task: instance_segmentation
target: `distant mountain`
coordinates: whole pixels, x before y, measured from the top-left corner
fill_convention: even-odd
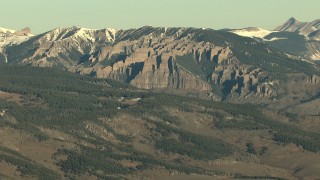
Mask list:
[[[285,48],[281,48],[285,46],[291,47],[289,46],[297,46],[304,47],[290,52],[297,55],[301,55],[306,58],[313,60],[320,60],[320,19],[315,20],[311,22],[301,22],[296,19],[293,17],[286,22],[282,25],[276,28],[275,31],[285,32],[281,34],[284,35],[286,31],[287,32],[295,33],[296,38],[300,35],[304,36],[304,40],[297,40],[299,41],[290,40],[286,42],[279,42],[271,45],[278,47],[283,50]]]
[[[27,40],[34,35],[31,34],[31,30],[29,28],[25,28],[21,30],[18,31],[9,29],[3,28],[0,27],[0,62],[7,61],[6,53],[4,50],[6,46],[10,46],[15,44],[19,44]]]
[[[319,32],[320,28],[320,19],[315,20],[311,22],[300,22],[296,19],[293,17],[286,22],[282,25],[276,28],[275,30],[277,31],[296,32],[312,40],[320,40],[320,36]]]
[[[279,26],[274,30],[279,31],[284,31],[295,32],[303,28],[307,23],[305,22],[299,22],[296,18],[292,17],[290,19],[286,21],[283,25]]]
[[[0,49],[4,47],[5,46],[14,44],[18,44],[28,39],[33,36],[30,29],[29,28],[25,28],[21,30],[17,31],[18,30],[14,30],[3,28],[0,27]]]
[[[301,98],[307,99],[316,94],[316,90],[311,90],[308,95],[302,87],[310,85],[309,89],[313,89],[318,86],[319,66],[309,61],[303,61],[296,57],[270,47],[267,42],[276,42],[279,37],[268,39],[275,32],[264,30],[260,28],[247,28],[247,35],[255,38],[242,37],[229,32],[208,29],[186,28],[170,28],[145,26],[140,28],[124,30],[107,29],[95,30],[76,27],[66,28],[57,28],[30,38],[22,43],[4,47],[8,64],[21,64],[44,67],[50,67],[68,70],[72,72],[99,78],[108,78],[127,83],[139,88],[183,94],[219,100],[243,103],[247,102],[264,103],[270,104],[285,96],[280,95],[286,91],[280,89],[286,89],[289,82],[294,80],[288,78],[290,74],[299,73],[299,82],[295,88],[297,92],[303,91]],[[236,33],[245,33],[242,29]]]
[[[124,30],[106,29],[95,30],[78,27],[57,28],[35,36],[30,35],[30,29],[19,31],[3,29],[3,44],[0,56],[0,137],[0,179],[218,179],[317,179],[320,175],[319,167],[320,157],[320,66],[317,62],[306,59],[312,48],[316,53],[320,47],[314,46],[317,40],[311,40],[297,32],[277,31],[270,31],[259,28],[249,28],[234,30],[220,30],[189,28],[173,28],[145,26],[140,28]]]
[[[267,44],[280,50],[306,59],[313,60],[320,60],[320,41],[315,40],[311,40],[307,37],[303,35],[296,32],[290,32],[284,31],[282,32],[272,33],[265,37],[267,39],[278,39],[275,41],[270,41],[266,42]]]
[[[310,60],[320,60],[320,25],[320,19],[316,20],[309,23],[307,22],[300,22],[294,18],[290,18],[290,19],[280,26],[278,26],[275,30],[271,31],[260,28],[254,27],[239,29],[226,30],[241,36],[254,38],[257,42],[263,42],[282,51],[289,53],[289,54]]]

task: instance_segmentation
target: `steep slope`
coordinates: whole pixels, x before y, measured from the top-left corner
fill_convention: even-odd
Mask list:
[[[320,38],[319,33],[317,33],[320,29],[320,19],[315,20],[311,22],[300,22],[296,19],[293,17],[286,22],[282,25],[276,28],[276,29],[274,30],[279,31],[296,32],[309,38],[312,40],[319,40]]]
[[[265,39],[269,42],[265,42],[271,46],[276,48],[282,51],[287,52],[291,54],[304,57],[308,59],[310,59],[308,53],[309,52],[307,47],[306,45],[307,41],[306,37],[295,32],[275,32],[266,36]],[[268,41],[272,39],[277,39],[274,41]]]
[[[299,22],[296,18],[292,17],[290,19],[286,21],[283,25],[278,26],[275,30],[278,31],[284,31],[295,32],[300,30],[308,24],[305,22]]]
[[[48,67],[57,66],[65,68],[69,68],[80,63],[85,59],[88,58],[87,55],[93,52],[102,45],[112,43],[114,40],[115,29],[94,30],[82,28],[73,27],[71,28],[58,28],[39,35],[35,36],[28,41],[22,43],[16,46],[10,47],[8,48],[7,52],[10,57],[10,63],[19,62],[26,63],[38,66]]]
[[[283,51],[295,56],[299,56],[302,58],[309,60],[320,60],[319,47],[320,39],[319,32],[319,28],[320,20],[316,20],[311,22],[299,22],[296,18],[291,18],[282,25],[277,27],[274,31],[271,31],[259,28],[255,28],[253,27],[249,28],[230,30],[225,30],[234,33],[241,36],[254,38],[257,42],[264,42],[271,46],[276,48],[281,51]]]
[[[5,46],[16,44],[18,44],[22,43],[22,42],[27,40],[31,37],[33,36],[29,28],[25,28],[19,31],[3,28],[0,27],[0,51],[2,51],[3,50]]]
[[[287,50],[286,46],[291,47],[287,45],[289,44],[296,47],[300,46],[300,48],[295,50],[289,49],[288,52],[293,54],[302,56],[308,59],[315,60],[320,60],[319,48],[320,40],[320,19],[315,20],[311,22],[300,22],[294,18],[290,18],[287,22],[280,26],[275,29],[284,33],[289,32],[297,37],[299,36],[303,36],[305,40],[301,40],[295,41],[295,38],[290,39],[287,41],[285,40],[279,41],[274,44],[273,45],[271,41],[271,45],[283,50]],[[274,37],[278,36],[275,34],[273,34]]]
[[[277,51],[263,43],[259,43],[252,39],[238,36],[232,33],[207,29],[185,28],[166,28],[146,26],[138,29],[120,30],[116,31],[111,29],[91,30],[80,28],[58,28],[32,38],[18,45],[8,47],[9,64],[29,64],[35,66],[54,67],[86,75],[90,75],[100,78],[109,78],[130,84],[139,88],[165,91],[221,100],[240,102],[272,103],[279,98],[286,92],[278,91],[288,84],[283,82],[290,81],[289,74],[300,73],[301,78],[300,82],[302,87],[313,75],[319,74],[317,65],[297,59],[290,59],[287,54]],[[317,92],[313,92],[299,98],[305,99]]]
[[[7,62],[7,56],[5,50],[7,46],[11,46],[17,44],[19,44],[27,40],[31,37],[33,36],[29,28],[25,28],[19,31],[3,28],[0,27],[0,63],[3,62]]]
[[[320,41],[320,30],[318,27],[318,30],[311,32],[308,36],[308,38],[315,40]]]

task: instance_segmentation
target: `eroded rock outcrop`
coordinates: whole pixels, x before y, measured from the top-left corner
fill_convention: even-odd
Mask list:
[[[226,66],[220,65],[216,67],[214,72],[213,72],[211,77],[212,81],[216,84],[222,85],[224,94],[227,95],[231,93],[237,93],[243,96],[245,96],[251,93],[256,93],[259,95],[266,97],[270,97],[273,92],[272,88],[267,83],[263,83],[263,80],[267,78],[269,74],[262,71],[261,68],[253,68],[249,66],[235,66],[234,64],[230,64]]]
[[[26,44],[19,45],[10,50],[15,53],[18,50],[26,50],[22,57],[13,55],[11,57],[11,62],[19,61],[25,64],[44,67],[61,67],[75,73],[94,76],[98,78],[110,78],[127,83],[142,89],[168,89],[180,91],[195,91],[209,93],[213,91],[219,91],[212,94],[220,94],[224,97],[234,94],[241,96],[248,96],[267,97],[271,96],[273,92],[272,87],[264,82],[269,75],[261,69],[253,66],[242,64],[240,60],[233,54],[231,46],[226,43],[217,43],[200,41],[196,39],[199,35],[195,29],[179,28],[161,28],[145,27],[137,29],[125,30],[115,30],[109,29],[95,30],[73,27],[71,28],[58,28],[33,38]],[[27,28],[23,32],[28,32]]]
[[[201,61],[202,54],[206,52],[210,53],[210,59],[213,61],[216,57],[216,61],[219,62],[228,57],[228,56],[231,51],[227,48],[219,47],[212,44],[206,44],[193,42],[190,38],[187,37],[177,40],[171,37],[165,38],[149,36],[151,37],[144,37],[135,41],[118,43],[111,48],[110,47],[106,47],[101,50],[96,59],[99,61],[110,59],[118,55],[122,55],[123,59],[109,66],[98,69],[97,73],[97,77],[102,78],[113,78],[118,80],[125,79],[129,83],[140,88],[147,89],[163,89],[167,88],[184,89],[191,89],[203,91],[207,91],[211,90],[211,86],[209,83],[193,74],[186,69],[180,68],[176,65],[176,57],[191,54],[194,56],[196,61]]]
[[[314,84],[312,85],[320,84],[320,76],[314,75],[313,74],[309,80],[309,83]]]

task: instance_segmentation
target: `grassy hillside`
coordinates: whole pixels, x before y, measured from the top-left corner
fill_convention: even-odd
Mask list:
[[[4,112],[0,117],[0,168],[0,175],[7,178],[72,179],[84,178],[89,179],[96,177],[103,179],[150,178],[149,173],[159,177],[172,174],[178,177],[182,175],[201,175],[209,177],[213,176],[280,179],[290,179],[295,176],[292,167],[276,164],[281,161],[273,154],[294,145],[298,148],[297,152],[305,152],[304,156],[319,158],[317,154],[320,150],[320,134],[308,132],[288,123],[284,123],[266,116],[258,109],[251,105],[238,105],[208,101],[160,93],[154,93],[135,89],[130,86],[106,79],[97,79],[80,76],[59,70],[24,66],[16,66],[0,65],[0,112]],[[269,172],[261,171],[265,167],[269,167]],[[268,158],[277,162],[270,163]]]

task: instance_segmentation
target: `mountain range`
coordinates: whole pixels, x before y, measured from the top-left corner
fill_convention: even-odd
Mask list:
[[[119,30],[109,28],[97,30],[76,27],[66,28],[59,28],[37,35],[32,35],[29,28],[19,31],[0,29],[2,46],[0,57],[0,61],[10,64],[20,64],[36,66],[57,68],[80,74],[101,78],[109,78],[132,85],[139,88],[180,94],[227,102],[265,104],[269,106],[286,107],[296,106],[319,95],[319,66],[315,60],[319,53],[317,34],[319,27],[318,20],[308,23],[301,23],[292,18],[272,32],[261,28],[249,28],[234,30],[220,30],[189,28],[169,28],[145,26],[137,29]],[[289,91],[294,88],[294,92]],[[295,97],[298,92],[299,97]]]
[[[34,36],[28,27],[19,31],[0,28],[0,179],[187,179],[233,179],[317,179],[320,175],[319,169],[320,155],[320,66],[318,57],[317,20],[310,23],[301,23],[292,18],[288,22],[271,31],[256,27],[217,30],[202,28],[170,28],[145,26],[140,28],[123,30],[109,28],[97,30],[77,27],[57,28]]]
[[[271,46],[276,48],[282,51],[307,59],[312,60],[320,60],[320,42],[319,44],[320,38],[320,20],[318,19],[311,22],[299,22],[296,18],[292,17],[282,25],[278,26],[278,27],[271,31],[260,28],[248,28],[233,30],[229,30],[229,31],[237,34],[243,36],[254,38],[258,41],[264,42]]]

